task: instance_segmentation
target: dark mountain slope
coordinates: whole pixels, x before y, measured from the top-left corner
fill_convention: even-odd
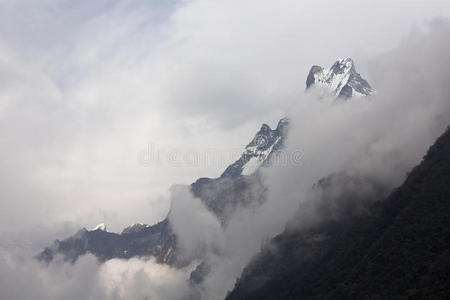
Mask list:
[[[376,202],[368,207],[370,213],[357,215],[337,221],[333,220],[325,221],[312,228],[289,230],[274,238],[244,271],[241,278],[227,299],[426,299],[445,299],[450,293],[450,130],[447,130],[429,150],[420,165],[413,169],[402,186],[396,190],[385,200]]]
[[[59,254],[66,261],[74,262],[81,256],[88,253],[95,255],[101,261],[105,261],[114,258],[121,258],[125,259],[137,256],[154,256],[159,263],[177,264],[175,254],[176,238],[171,229],[168,220],[166,219],[152,226],[143,226],[137,230],[132,230],[133,227],[126,228],[121,234],[114,233],[99,229],[89,231],[84,228],[80,230],[74,235],[61,241],[57,239],[53,245],[44,249],[37,257],[40,260],[49,263]]]

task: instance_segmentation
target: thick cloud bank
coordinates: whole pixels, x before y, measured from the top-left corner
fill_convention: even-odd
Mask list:
[[[22,252],[27,246],[14,247],[0,246],[0,299],[183,299],[187,298],[220,299],[230,290],[245,265],[258,250],[266,239],[282,231],[287,221],[295,215],[300,204],[308,200],[307,195],[311,186],[324,176],[341,171],[375,178],[392,187],[398,185],[411,167],[418,163],[428,147],[450,122],[450,56],[450,26],[447,21],[434,21],[424,32],[416,31],[405,37],[396,49],[371,59],[367,65],[370,81],[378,92],[374,98],[331,103],[329,99],[318,100],[314,90],[299,96],[287,115],[293,120],[285,153],[303,152],[301,163],[284,166],[275,166],[262,172],[268,187],[268,199],[262,206],[238,211],[223,229],[198,200],[181,188],[173,188],[171,220],[186,256],[191,257],[200,254],[211,267],[211,272],[199,286],[194,287],[187,281],[194,265],[179,270],[156,264],[152,259],[112,260],[99,266],[92,257],[86,256],[74,265],[54,263],[47,267],[42,266],[31,258],[39,249]],[[93,87],[80,83],[80,92],[90,97],[81,101],[73,90],[69,93],[75,99],[69,107],[61,106],[61,91],[46,77],[24,82],[29,89],[14,89],[4,99],[18,99],[27,104],[19,115],[20,107],[5,101],[1,102],[0,112],[9,111],[2,116],[2,138],[11,143],[4,155],[26,153],[13,161],[0,161],[9,181],[2,181],[5,195],[14,194],[10,199],[18,199],[2,217],[9,218],[17,211],[48,208],[38,201],[31,207],[23,199],[36,195],[35,188],[42,185],[49,187],[46,176],[55,170],[44,167],[27,179],[26,184],[13,188],[36,165],[69,146],[70,133],[74,133],[79,143],[85,139],[92,141],[106,132],[128,132],[134,123],[127,123],[125,129],[108,119],[120,115],[119,120],[129,120],[147,98],[140,95],[128,110],[122,110],[116,101],[105,114],[91,120],[88,114],[98,114],[98,109],[89,110],[93,107],[107,109],[105,99],[114,98],[118,88],[104,94],[100,85]],[[179,11],[172,24],[183,24],[197,6],[186,5],[187,9]],[[243,122],[242,112],[260,105],[255,101],[250,106],[231,109],[227,106],[221,109],[226,115],[239,110],[239,115],[235,125]],[[118,77],[104,77],[103,86],[113,86],[134,74],[125,72]],[[70,200],[77,204],[76,188],[52,183],[55,188],[71,195]],[[101,123],[94,136],[86,137],[87,130],[77,131],[70,126],[90,128],[92,120]],[[10,78],[12,87],[34,73],[30,66],[25,75],[17,71],[20,80],[13,81],[14,77],[1,73],[3,77]],[[29,104],[31,94],[45,100],[46,106]],[[172,73],[149,74],[142,70],[138,74],[149,80]],[[100,160],[104,154],[105,144],[96,147],[94,142],[93,151]],[[85,151],[72,148],[75,166]],[[123,88],[129,92],[120,95],[133,96],[133,88],[140,85],[135,82]],[[311,205],[311,211],[302,212],[315,223],[315,206]],[[200,114],[211,114],[211,107],[191,113],[194,118]],[[181,37],[187,36],[198,29],[195,21]],[[27,134],[30,128],[24,121],[39,125],[34,134]],[[16,150],[12,142],[29,136]],[[176,105],[179,94],[169,96],[171,105]],[[102,197],[101,205],[107,205],[112,193]],[[202,94],[191,91],[190,98],[204,98]],[[208,34],[191,46],[196,50]],[[108,136],[108,142],[129,133]],[[256,62],[256,73],[264,74],[261,65]],[[8,124],[17,128],[16,134],[7,130]],[[208,87],[222,81],[219,75]],[[43,199],[48,191],[39,189],[39,193]],[[257,85],[245,85],[252,90],[261,87]],[[98,102],[88,102],[100,93]],[[40,220],[47,214],[37,214],[36,219]],[[73,123],[64,121],[72,117],[77,120]],[[259,83],[268,83],[272,77],[268,77]],[[92,80],[97,74],[89,74],[88,79]],[[55,200],[48,203],[57,206],[59,202]],[[175,74],[180,70],[166,68]],[[208,4],[199,1],[200,8]],[[85,58],[95,61],[95,55]],[[172,130],[166,130],[165,135],[169,136]],[[83,118],[90,119],[86,126]],[[80,116],[76,112],[86,109]],[[57,127],[58,121],[66,125]],[[12,71],[17,67],[4,68]],[[253,92],[251,98],[260,94]],[[61,136],[56,141],[52,136]],[[20,159],[27,156],[29,161]]]
[[[165,265],[158,264],[151,259],[145,260],[134,259],[126,260],[114,259],[100,265],[95,257],[88,255],[81,258],[75,265],[59,262],[53,263],[47,267],[40,264],[27,256],[18,255],[16,251],[8,251],[0,248],[0,268],[1,272],[0,283],[0,299],[4,300],[19,299],[65,299],[69,300],[90,299],[94,300],[111,299],[191,299],[191,291],[187,280],[193,267],[187,267],[183,269],[173,269]]]

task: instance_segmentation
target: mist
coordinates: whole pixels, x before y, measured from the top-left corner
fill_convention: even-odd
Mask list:
[[[11,252],[1,249],[0,256],[1,277],[0,282],[1,292],[0,299],[94,299],[98,300],[107,299],[191,299],[192,292],[187,281],[189,274],[193,269],[189,267],[182,269],[173,269],[166,265],[157,264],[153,259],[131,259],[126,261],[114,259],[101,265],[93,255],[86,255],[74,264],[58,262],[44,268],[37,260],[21,256],[15,252]]]
[[[420,161],[426,150],[450,123],[449,73],[450,5],[441,1],[353,1],[279,2],[275,8],[272,1],[150,1],[142,4],[135,1],[81,2],[74,4],[69,1],[4,1],[0,2],[0,79],[0,134],[1,138],[0,179],[0,299],[213,299],[223,299],[246,265],[268,239],[283,231],[287,223],[296,219],[295,226],[311,226],[325,218],[311,201],[311,187],[323,177],[340,172],[373,179],[390,189],[400,185],[409,170]],[[185,187],[199,177],[216,177],[236,158],[263,121],[272,125],[285,115],[291,119],[291,127],[284,151],[289,163],[260,170],[268,191],[264,205],[237,210],[224,227]],[[73,265],[57,261],[46,267],[32,257],[56,238],[65,238],[83,227],[90,228],[104,221],[112,232],[136,222],[152,224],[164,218],[168,212],[183,255],[194,261],[181,270],[158,264],[150,258],[123,260],[114,259],[102,264],[89,254]],[[337,57],[353,56],[358,70],[378,92],[369,99],[353,99],[343,102],[318,97],[320,90],[304,91],[306,74],[313,63],[328,67]],[[212,270],[200,285],[191,285],[188,277],[202,259],[209,264]],[[185,159],[186,153],[200,154],[200,164]],[[145,156],[149,149],[158,150],[161,156]],[[206,161],[211,153],[220,159]],[[437,15],[445,18],[430,22]]]
[[[436,16],[450,16],[449,4],[439,1],[398,1],[317,1],[313,4],[302,1],[249,1],[245,3],[238,1],[104,1],[100,2],[84,1],[51,0],[38,3],[24,0],[12,1],[2,0],[0,4],[1,23],[0,58],[2,85],[0,92],[1,134],[3,140],[1,166],[2,176],[1,226],[3,231],[15,231],[21,226],[25,232],[31,227],[41,226],[50,230],[69,221],[75,227],[90,227],[105,222],[110,230],[117,231],[135,222],[154,223],[166,216],[170,206],[168,189],[174,183],[188,184],[200,177],[217,177],[240,153],[235,149],[242,149],[262,122],[274,125],[303,92],[305,77],[312,64],[328,65],[340,56],[352,56],[362,74],[368,73],[367,57],[391,49],[413,27],[420,28],[427,19]],[[209,153],[234,153],[209,163],[193,164],[183,158],[184,153],[204,153],[206,148]],[[142,162],[141,154],[150,148],[167,154],[156,160]]]
[[[268,239],[283,231],[288,221],[295,226],[310,227],[332,218],[339,220],[340,210],[360,210],[365,203],[350,203],[344,208],[342,203],[336,202],[323,213],[322,203],[316,202],[317,198],[311,196],[311,188],[321,179],[333,174],[344,173],[362,179],[370,179],[387,190],[391,190],[401,184],[410,170],[419,163],[428,148],[450,124],[450,89],[446,81],[450,73],[449,45],[450,29],[448,21],[436,20],[424,31],[414,33],[396,49],[371,59],[371,77],[378,79],[373,83],[377,90],[377,95],[367,99],[354,97],[348,100],[337,100],[320,97],[320,91],[312,90],[302,95],[290,110],[288,116],[292,121],[284,154],[296,153],[300,150],[303,155],[300,163],[292,161],[288,165],[276,166],[262,170],[268,190],[268,200],[258,208],[238,210],[220,234],[209,231],[215,227],[203,224],[204,231],[200,234],[197,227],[189,233],[174,221],[175,232],[185,241],[203,234],[211,250],[205,257],[213,268],[200,288],[205,299],[220,299],[225,297],[244,267]],[[351,191],[361,193],[359,198],[374,201],[368,197],[374,193],[373,186],[359,184]],[[192,211],[184,207],[185,216],[190,220],[199,219],[204,212],[194,205]],[[333,193],[336,198],[345,186],[337,180]],[[173,205],[177,205],[178,194],[173,194]]]

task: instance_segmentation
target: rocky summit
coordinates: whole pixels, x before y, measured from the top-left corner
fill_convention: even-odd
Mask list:
[[[313,86],[317,86],[322,88],[333,96],[340,98],[346,98],[362,96],[369,96],[375,93],[375,91],[370,85],[356,70],[354,61],[350,58],[338,59],[330,68],[323,68],[316,65],[312,67],[308,75],[306,82],[307,89]]]

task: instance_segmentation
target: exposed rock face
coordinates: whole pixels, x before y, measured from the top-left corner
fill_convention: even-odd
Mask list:
[[[239,159],[227,168],[221,176],[222,177],[228,177],[226,176],[235,177],[241,175],[249,175],[257,171],[262,166],[268,162],[273,153],[282,148],[285,137],[286,138],[289,122],[288,118],[283,118],[278,123],[276,129],[272,130],[267,124],[263,124],[260,130],[256,134],[252,141],[246,146],[243,153]]]
[[[312,66],[309,73],[307,77],[306,86],[306,88],[308,88],[312,86],[316,81],[316,75],[321,73],[323,70],[323,68],[319,66],[315,65],[313,66]]]
[[[165,220],[152,226],[143,227],[138,230],[124,230],[123,234],[112,233],[105,230],[97,229],[89,231],[84,228],[79,231],[74,235],[61,241],[57,239],[52,246],[46,248],[38,255],[38,259],[47,263],[53,260],[57,255],[61,255],[63,260],[67,261],[74,262],[81,256],[88,253],[95,255],[99,260],[104,261],[114,258],[123,258],[125,259],[137,256],[154,256],[158,262],[171,264],[175,263],[176,258],[175,254],[176,238],[170,228],[169,222],[166,218]]]

